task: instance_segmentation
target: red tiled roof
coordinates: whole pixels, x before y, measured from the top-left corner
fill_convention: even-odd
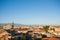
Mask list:
[[[60,40],[57,38],[49,38],[49,40]]]
[[[60,39],[56,38],[42,38],[42,40],[60,40]]]

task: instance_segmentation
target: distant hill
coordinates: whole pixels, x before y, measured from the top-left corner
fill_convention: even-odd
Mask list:
[[[20,24],[14,23],[14,26],[40,26],[38,25],[34,25],[36,24],[30,25]],[[0,27],[5,25],[6,24],[12,25],[12,23],[0,23]],[[42,26],[47,26],[45,25],[39,25]]]
[[[12,25],[12,23],[0,23],[0,26],[4,26],[6,24]],[[14,26],[23,26],[23,24],[18,24],[14,23]]]

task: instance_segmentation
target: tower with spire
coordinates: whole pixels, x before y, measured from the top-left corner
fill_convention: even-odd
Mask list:
[[[14,22],[12,22],[12,29],[14,29]]]

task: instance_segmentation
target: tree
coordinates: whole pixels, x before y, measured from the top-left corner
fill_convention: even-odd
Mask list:
[[[55,32],[55,28],[53,28],[54,33]]]
[[[47,32],[48,32],[49,26],[44,26],[43,29],[44,30]]]
[[[52,29],[55,33],[55,28],[50,28],[51,31]]]
[[[50,28],[50,30],[53,30],[53,28]]]

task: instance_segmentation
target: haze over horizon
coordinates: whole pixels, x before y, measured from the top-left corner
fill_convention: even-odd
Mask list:
[[[44,25],[60,25],[60,17],[59,19],[60,15],[60,0],[0,0],[0,23],[12,23],[14,20],[14,23],[25,24],[34,24],[39,25],[37,24]]]

